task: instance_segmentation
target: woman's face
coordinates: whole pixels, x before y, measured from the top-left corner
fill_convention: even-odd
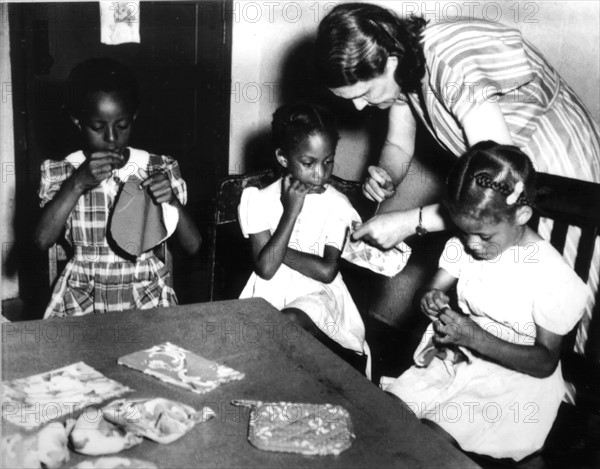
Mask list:
[[[381,109],[387,109],[392,105],[401,94],[401,90],[394,77],[394,75],[398,62],[396,57],[392,56],[387,59],[386,67],[383,74],[369,80],[364,81],[360,81],[352,85],[335,88],[330,89],[335,95],[344,99],[348,99],[352,101],[357,110],[361,110],[368,106],[375,106]]]

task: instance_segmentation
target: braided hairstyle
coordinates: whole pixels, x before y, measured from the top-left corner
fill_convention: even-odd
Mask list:
[[[138,83],[127,67],[115,60],[108,58],[92,58],[76,65],[72,70],[65,84],[68,109],[73,116],[80,117],[84,115],[90,104],[94,103],[102,93],[112,94],[120,99],[131,114],[135,114],[138,109],[140,100]]]
[[[536,194],[536,173],[532,163],[528,156],[515,146],[509,145],[502,145],[492,141],[484,141],[476,144],[461,156],[450,172],[447,181],[447,191],[445,204],[452,216],[465,216],[476,219],[490,219],[496,223],[512,219],[518,207],[524,205],[533,206]]]
[[[280,148],[284,154],[288,154],[293,149],[302,141],[308,137],[317,133],[323,133],[330,137],[335,146],[339,137],[334,114],[328,109],[322,106],[316,104],[299,102],[281,106],[273,115],[272,126],[272,134],[273,144],[275,149]]]
[[[396,81],[403,92],[417,92],[420,88],[420,83],[425,71],[425,58],[420,40],[427,22],[424,18],[412,16],[402,20],[392,11],[376,5],[361,3],[337,4],[319,24],[315,50],[317,69],[322,81],[330,88],[336,88],[353,85],[359,81],[365,81],[383,75],[388,58],[393,55],[399,59],[395,74]]]

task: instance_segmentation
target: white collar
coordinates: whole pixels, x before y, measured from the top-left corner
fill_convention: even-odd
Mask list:
[[[121,168],[113,172],[113,175],[118,176],[124,183],[131,175],[138,174],[140,169],[146,172],[149,165],[150,154],[146,151],[128,147],[130,154],[128,162]],[[83,151],[80,150],[67,156],[65,160],[70,163],[73,167],[78,168],[86,159]],[[146,175],[140,179],[144,179],[148,176]]]

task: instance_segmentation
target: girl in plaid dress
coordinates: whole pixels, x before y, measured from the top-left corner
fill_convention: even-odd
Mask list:
[[[120,190],[127,179],[137,176],[155,204],[169,204],[178,212],[178,221],[175,233],[184,250],[193,255],[201,245],[201,237],[191,218],[184,209],[187,199],[186,185],[180,174],[178,163],[170,157],[151,155],[147,152],[127,147],[139,104],[137,84],[128,70],[118,62],[108,59],[91,59],[76,66],[70,74],[67,88],[71,95],[71,117],[81,134],[83,148],[60,161],[45,160],[42,165],[39,195],[43,211],[35,233],[36,244],[42,249],[47,249],[63,235],[73,248],[73,256],[58,279],[44,317],[69,316],[171,306],[177,304],[175,293],[167,284],[168,269],[150,250],[133,259],[117,247],[107,234],[107,229],[113,207]]]

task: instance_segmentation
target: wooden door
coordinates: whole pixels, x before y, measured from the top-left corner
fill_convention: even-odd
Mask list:
[[[62,106],[65,92],[62,84],[75,64],[92,57],[110,57],[126,63],[140,82],[142,101],[130,145],[156,153],[170,155],[179,161],[189,189],[189,209],[206,239],[207,226],[212,220],[214,194],[218,180],[227,173],[231,47],[231,0],[212,0],[192,2],[140,2],[140,44],[105,45],[100,43],[100,15],[98,3],[24,3],[8,5],[11,41],[17,184],[15,225],[17,243],[9,258],[11,267],[18,270],[21,296],[26,304],[29,318],[39,317],[49,297],[46,274],[47,258],[33,246],[31,234],[39,213],[37,194],[40,162],[48,158],[60,159],[78,147],[77,137]],[[208,255],[204,250],[194,258],[182,259],[175,248],[176,277],[175,284],[181,302],[202,301],[208,299],[208,287],[204,269]]]

